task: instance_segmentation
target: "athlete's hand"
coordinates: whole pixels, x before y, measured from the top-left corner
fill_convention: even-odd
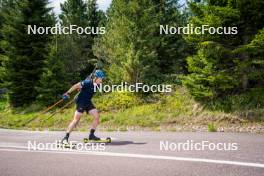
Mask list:
[[[66,94],[63,94],[62,99],[64,100],[68,100],[70,97],[68,93],[64,93]]]

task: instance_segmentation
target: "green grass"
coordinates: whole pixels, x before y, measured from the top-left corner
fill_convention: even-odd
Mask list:
[[[252,99],[253,94],[236,95],[206,103],[202,103],[195,101],[183,87],[176,87],[174,93],[164,94],[140,95],[129,93],[120,92],[98,95],[94,98],[94,103],[101,112],[101,122],[100,129],[108,131],[113,131],[117,130],[122,131],[144,129],[148,129],[156,131],[168,130],[175,131],[179,128],[185,130],[192,131],[192,126],[199,126],[203,127],[209,131],[215,131],[217,127],[226,127],[234,125],[241,126],[245,126],[255,123],[263,125],[264,123],[263,116],[264,112],[262,104],[264,100],[259,95],[258,99]],[[6,128],[27,129],[37,129],[64,130],[71,120],[75,110],[74,105],[50,118],[51,113],[43,115],[38,113],[42,107],[37,104],[32,104],[31,106],[17,109],[10,109],[6,101],[2,100],[0,103],[1,112],[0,113],[0,127]],[[87,130],[92,119],[86,115],[81,120],[78,126],[78,130]],[[213,124],[209,122],[214,122]]]
[[[208,123],[208,131],[211,132],[217,132],[217,130],[214,124],[212,123]]]

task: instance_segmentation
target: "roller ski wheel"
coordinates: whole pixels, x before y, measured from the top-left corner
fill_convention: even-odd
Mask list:
[[[111,143],[111,139],[112,138],[108,137],[104,139],[99,139],[97,140],[85,138],[83,140],[84,143]]]
[[[75,149],[76,148],[76,144],[72,142],[62,141],[61,141],[57,143],[57,147],[60,148],[71,149]]]

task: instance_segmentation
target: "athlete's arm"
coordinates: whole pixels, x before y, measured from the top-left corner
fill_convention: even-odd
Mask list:
[[[70,94],[76,90],[77,90],[82,88],[81,82],[80,82],[76,84],[71,87],[71,88],[65,93]]]

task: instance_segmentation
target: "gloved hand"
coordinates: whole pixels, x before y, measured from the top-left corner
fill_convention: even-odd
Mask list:
[[[68,93],[64,93],[66,94],[63,94],[62,99],[64,100],[68,100],[70,97]]]

